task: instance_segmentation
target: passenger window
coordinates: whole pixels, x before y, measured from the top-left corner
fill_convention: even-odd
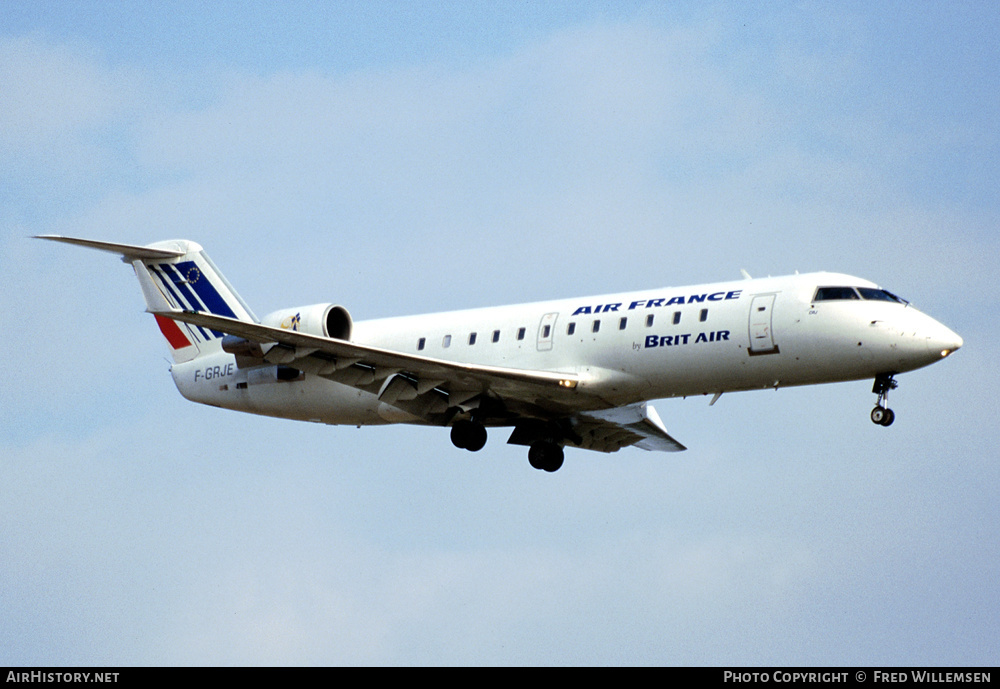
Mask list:
[[[517,340],[523,340],[525,336],[526,330],[524,327],[522,327],[518,329],[517,334]]]
[[[619,326],[619,330],[625,330],[627,325],[627,317],[622,317],[620,320]]]
[[[594,320],[592,328],[592,332],[595,333],[599,332],[600,326],[600,320]]]
[[[426,342],[426,338],[422,337],[418,339],[417,348],[418,351],[422,351],[425,347]]]
[[[572,322],[568,324],[567,329],[567,335],[573,335],[575,332],[575,322]]]
[[[450,347],[451,341],[452,336],[450,334],[444,336],[442,344],[443,347],[446,348]]]
[[[500,330],[494,330],[493,333],[492,338],[492,342],[495,343],[499,342],[500,338]]]
[[[681,313],[680,311],[676,311],[673,315],[673,324],[677,326],[680,322],[681,318]]]
[[[707,320],[708,314],[708,309],[701,309],[699,318],[700,322],[704,322]]]
[[[551,325],[547,324],[543,326],[542,337],[544,339],[549,337],[551,333]]]
[[[468,340],[469,345],[473,345],[476,343],[477,337],[477,333],[473,332],[474,333],[470,333],[469,338],[469,342]]]
[[[654,315],[651,314],[646,316],[646,326],[647,328],[652,327],[654,320]]]

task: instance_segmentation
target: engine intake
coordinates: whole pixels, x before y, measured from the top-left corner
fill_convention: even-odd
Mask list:
[[[353,322],[349,313],[344,307],[332,304],[318,304],[310,306],[298,307],[279,310],[269,314],[262,319],[262,323],[267,326],[302,332],[308,334],[343,340],[350,340],[353,326]]]
[[[346,340],[351,338],[353,323],[349,312],[341,306],[330,304],[319,304],[310,306],[290,308],[272,312],[263,318],[262,324],[272,327],[295,331],[311,335]],[[233,335],[227,335],[222,338],[221,344],[223,351],[235,355],[238,368],[258,366],[267,354],[272,353],[270,361],[281,361],[273,355],[276,346],[268,346],[266,350],[261,344]],[[287,353],[291,359],[295,349],[286,349]],[[283,379],[279,370],[279,381]]]

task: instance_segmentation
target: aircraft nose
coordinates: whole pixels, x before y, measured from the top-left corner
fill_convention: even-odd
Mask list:
[[[927,347],[930,352],[939,354],[941,358],[947,357],[955,351],[962,347],[964,343],[963,339],[956,333],[939,323],[934,322],[936,327],[928,333],[927,340]]]

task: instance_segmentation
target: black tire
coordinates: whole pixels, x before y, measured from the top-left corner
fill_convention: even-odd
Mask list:
[[[452,426],[450,434],[451,441],[456,448],[466,449],[467,435],[464,430],[464,424],[465,422],[459,421]]]
[[[482,449],[486,444],[488,437],[486,428],[480,422],[469,422],[469,432],[465,448],[472,452],[476,452]]]
[[[529,450],[528,456],[530,465],[534,468],[548,472],[555,472],[563,465],[564,457],[563,447],[555,443],[547,441],[541,441],[532,445]]]
[[[450,435],[452,442],[456,447],[474,452],[481,450],[485,446],[488,437],[485,427],[479,422],[468,420],[458,420],[452,427]]]

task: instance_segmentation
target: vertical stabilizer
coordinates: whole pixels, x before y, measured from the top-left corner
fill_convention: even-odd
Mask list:
[[[137,246],[58,236],[46,235],[38,238],[71,244],[118,254],[133,267],[139,280],[148,311],[153,312],[169,310],[195,311],[257,323],[256,317],[207,255],[199,244],[188,240],[171,240],[144,246]],[[171,350],[175,363],[190,361],[200,356],[220,351],[223,333],[156,315],[156,321]]]

